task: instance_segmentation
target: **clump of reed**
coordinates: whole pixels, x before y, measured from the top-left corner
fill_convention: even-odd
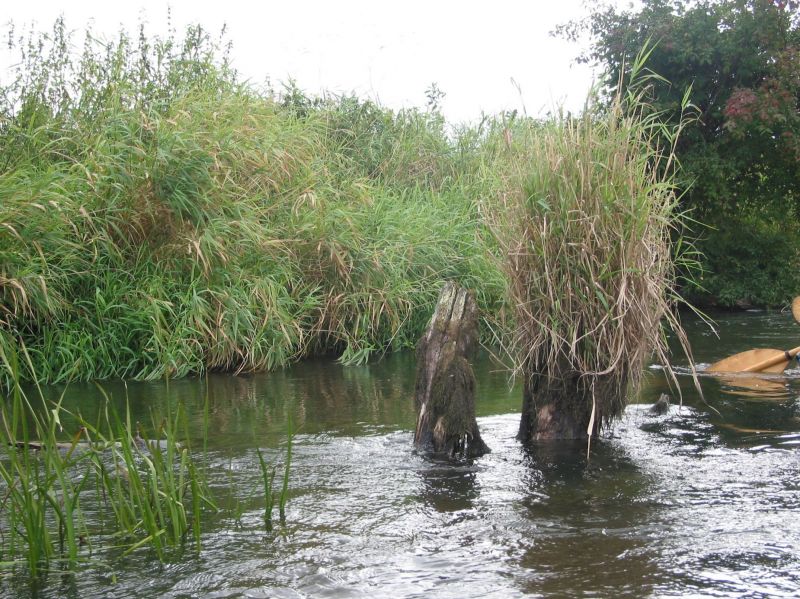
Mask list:
[[[283,474],[280,487],[276,498],[276,493],[274,484],[278,466],[273,462],[271,463],[264,459],[260,449],[256,450],[262,477],[265,501],[264,514],[264,521],[267,531],[271,531],[273,527],[273,512],[277,501],[279,517],[279,522],[285,525],[286,517],[286,506],[288,501],[289,491],[290,472],[292,460],[292,451],[294,432],[292,428],[291,418],[288,422],[288,433],[283,468]]]
[[[646,104],[647,88],[641,61],[633,66],[633,86],[621,91],[606,105],[590,102],[580,116],[560,114],[534,126],[514,130],[513,149],[516,155],[507,174],[508,189],[491,208],[493,228],[502,249],[510,299],[515,308],[514,356],[526,383],[526,399],[520,436],[525,441],[559,426],[550,413],[539,423],[536,414],[524,414],[553,402],[555,411],[567,415],[578,429],[554,431],[556,436],[590,436],[622,411],[631,392],[638,386],[647,359],[654,353],[669,365],[663,323],[683,337],[675,312],[675,244],[682,221],[674,178],[676,164],[673,149],[682,125],[664,126]]]
[[[81,493],[86,489],[90,468],[86,467],[86,455],[77,450],[78,436],[60,446],[56,439],[56,431],[59,421],[57,407],[49,416],[35,413],[19,385],[15,385],[8,405],[5,398],[0,397],[0,442],[2,449],[0,456],[0,529],[0,562],[5,568],[23,562],[34,579],[56,561],[73,568],[79,560],[79,548],[86,536],[86,526],[82,516]],[[8,370],[12,378],[18,381],[20,366],[16,354],[0,354],[0,365]]]
[[[89,563],[108,567],[135,551],[144,551],[160,562],[170,562],[190,548],[199,553],[202,548],[202,532],[205,518],[219,510],[207,479],[207,465],[197,463],[189,441],[189,424],[181,403],[174,409],[167,404],[163,414],[154,412],[146,435],[139,422],[133,422],[128,408],[120,414],[108,396],[103,410],[92,422],[80,414],[69,412],[62,406],[63,400],[48,403],[40,391],[38,401],[22,391],[20,372],[34,366],[23,345],[21,354],[5,352],[0,345],[0,365],[14,384],[8,395],[0,394],[0,571],[24,571],[33,581],[56,569],[62,572],[76,571],[79,566]],[[280,480],[276,482],[277,462],[268,464],[258,450],[264,482],[265,525],[269,531],[273,529],[273,513],[276,507],[280,523],[285,525],[293,450],[294,433],[290,421]],[[237,488],[233,478],[228,487]],[[207,434],[207,420],[202,430]],[[75,431],[70,436],[64,429]]]
[[[310,354],[331,353],[352,364],[387,350],[413,346],[424,327],[442,281],[454,278],[475,289],[483,307],[500,305],[502,276],[484,250],[485,229],[476,197],[488,187],[477,169],[478,144],[452,144],[437,115],[413,110],[396,113],[354,98],[311,99],[294,89],[280,95],[239,84],[223,45],[200,27],[190,27],[183,36],[151,37],[143,30],[100,45],[88,32],[82,54],[76,58],[68,51],[73,42],[60,19],[49,33],[11,38],[23,57],[16,71],[0,81],[0,331],[0,342],[9,351],[24,343],[35,366],[29,374],[48,382],[116,377],[175,377],[210,369],[240,371],[271,369]]]
[[[144,439],[127,411],[123,420],[115,411],[107,409],[103,417],[106,432],[83,421],[82,429],[91,446],[90,458],[102,505],[113,514],[114,537],[125,545],[124,556],[143,546],[149,547],[161,562],[168,560],[170,549],[183,548],[191,531],[197,552],[201,550],[201,519],[203,510],[217,511],[217,507],[202,473],[191,457],[190,448],[178,441],[182,414],[181,408],[152,423],[151,439]]]

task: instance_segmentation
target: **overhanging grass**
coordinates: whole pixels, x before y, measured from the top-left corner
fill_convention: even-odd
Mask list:
[[[25,68],[3,87],[0,187],[0,324],[8,350],[24,342],[40,380],[181,376],[209,369],[237,371],[275,368],[312,353],[335,353],[347,362],[360,362],[388,349],[413,346],[443,281],[454,277],[477,289],[485,308],[499,304],[502,286],[499,272],[486,252],[475,190],[483,185],[479,172],[459,169],[466,152],[457,153],[438,115],[413,111],[397,114],[351,97],[320,102],[298,95],[282,99],[238,85],[209,38],[198,28],[188,29],[185,43],[157,38],[139,48],[124,35],[104,49],[89,43],[80,61],[54,60],[53,48],[67,34],[59,22],[41,50],[27,48]]]
[[[674,174],[676,167],[673,150],[682,123],[672,128],[662,125],[646,104],[646,84],[620,92],[609,107],[588,106],[581,116],[559,115],[529,133],[534,139],[522,142],[510,172],[511,189],[494,207],[494,229],[505,255],[504,266],[515,311],[514,355],[526,381],[526,406],[536,413],[524,417],[521,438],[532,441],[537,435],[590,436],[622,412],[629,396],[639,385],[646,362],[654,352],[663,364],[669,364],[662,325],[669,325],[689,350],[673,309],[678,299],[675,281],[673,239],[681,222]],[[556,424],[555,414],[568,416],[570,424]]]

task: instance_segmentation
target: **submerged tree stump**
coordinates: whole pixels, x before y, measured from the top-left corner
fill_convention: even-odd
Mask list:
[[[528,375],[524,384],[522,414],[517,438],[526,445],[539,441],[562,439],[584,439],[588,437],[588,426],[591,416],[591,400],[581,393],[577,375],[566,379],[549,378],[542,375]],[[597,425],[601,419],[596,418],[593,434],[597,433]]]
[[[564,440],[581,440],[598,435],[603,422],[607,420],[605,410],[613,409],[620,413],[625,402],[616,397],[619,384],[611,375],[584,376],[566,361],[560,363],[548,373],[543,366],[526,368],[521,421],[517,438],[528,446],[539,441]]]
[[[474,298],[470,292],[448,281],[441,292],[429,328],[417,344],[417,367],[415,391],[415,405],[418,415],[414,441],[416,448],[422,451],[469,458],[481,455],[490,451],[481,438],[475,416],[475,378],[469,359],[474,353],[478,345],[477,322],[477,309]]]

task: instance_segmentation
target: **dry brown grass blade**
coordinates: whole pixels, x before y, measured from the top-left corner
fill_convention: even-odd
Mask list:
[[[619,94],[609,110],[591,109],[579,117],[559,116],[517,137],[527,141],[509,180],[510,186],[491,215],[492,228],[503,251],[511,301],[516,310],[515,354],[518,368],[526,378],[544,378],[560,385],[569,380],[574,388],[573,399],[565,398],[566,407],[594,428],[620,414],[630,393],[638,387],[647,361],[654,353],[671,374],[662,323],[676,332],[680,342],[689,353],[688,343],[675,313],[675,278],[671,239],[679,219],[671,149],[657,145],[661,126],[648,115],[643,95]]]

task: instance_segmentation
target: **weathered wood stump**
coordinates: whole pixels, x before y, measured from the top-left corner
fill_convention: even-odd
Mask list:
[[[581,392],[577,374],[561,379],[538,375],[526,377],[523,392],[523,402],[520,426],[517,438],[525,444],[530,445],[535,442],[563,439],[584,439],[588,437],[587,427],[591,414],[591,399]],[[595,435],[597,426],[598,418],[595,424]]]
[[[542,441],[565,440],[582,440],[599,435],[601,426],[606,420],[603,410],[608,408],[610,401],[606,399],[616,393],[617,382],[612,375],[587,377],[576,370],[564,359],[549,374],[543,365],[525,367],[526,374],[523,392],[523,404],[518,439],[527,445]]]
[[[418,415],[414,441],[416,448],[422,451],[454,457],[476,457],[490,451],[481,438],[475,416],[475,378],[469,359],[474,354],[478,344],[477,321],[477,309],[474,298],[470,292],[448,281],[441,292],[429,328],[417,344],[417,369],[415,391],[415,405]]]

